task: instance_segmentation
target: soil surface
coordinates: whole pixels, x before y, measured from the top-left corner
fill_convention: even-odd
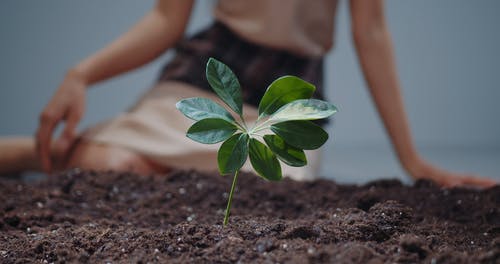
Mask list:
[[[251,174],[241,173],[233,202],[232,215],[228,227],[222,227],[223,214],[232,178],[193,171],[175,171],[167,175],[140,176],[126,173],[94,172],[71,170],[38,182],[24,182],[18,179],[0,179],[0,263],[53,263],[76,262],[103,263],[146,263],[151,262],[174,263],[500,263],[500,186],[481,191],[461,189],[444,190],[427,181],[420,181],[411,186],[405,186],[395,180],[376,181],[362,186],[339,185],[332,181],[296,182],[288,179],[281,182],[269,183]]]

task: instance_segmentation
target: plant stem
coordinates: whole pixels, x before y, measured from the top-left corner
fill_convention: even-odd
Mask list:
[[[267,124],[270,123],[269,119],[265,121],[264,122],[253,127],[250,131],[251,132],[256,132],[269,128],[265,125],[269,125]]]
[[[251,137],[254,136],[252,137],[258,136],[259,137],[263,137],[264,135],[257,133],[253,132],[255,133],[247,134]]]
[[[237,180],[238,173],[239,171],[237,170],[234,175],[234,176],[230,192],[228,200],[227,207],[225,213],[224,222],[223,220],[223,224],[225,227],[228,223],[230,212],[232,200],[233,195]]]
[[[243,119],[243,115],[240,115],[240,118],[242,122],[246,132],[247,130],[248,132],[248,128],[244,118]]]
[[[237,128],[244,132],[248,130],[240,124],[236,120],[234,124],[238,127]]]

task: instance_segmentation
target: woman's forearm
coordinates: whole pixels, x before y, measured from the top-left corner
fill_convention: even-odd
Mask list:
[[[175,44],[183,35],[189,16],[192,6],[192,1],[164,0],[158,0],[158,2],[153,10],[152,10],[127,32],[106,47],[85,59],[71,69],[69,74],[77,74],[88,86],[98,82],[137,68],[151,61],[160,55],[167,49]]]
[[[381,117],[402,165],[408,169],[413,160],[419,158],[415,148],[405,110],[397,74],[390,34],[383,22],[360,30],[354,30],[354,40],[360,63],[371,94],[377,109]]]

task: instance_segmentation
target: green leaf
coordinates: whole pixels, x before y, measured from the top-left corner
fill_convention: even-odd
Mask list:
[[[277,181],[282,179],[282,174],[281,167],[278,160],[274,154],[267,146],[255,139],[251,137],[249,145],[249,154],[251,163],[255,171],[263,178],[272,181]]]
[[[307,164],[307,160],[305,154],[303,150],[292,146],[288,144],[280,137],[276,135],[265,135],[263,138],[267,145],[278,157],[282,161],[290,166],[299,167],[305,166]]]
[[[271,126],[271,130],[279,136],[283,138],[287,143],[295,147],[302,149],[309,150],[316,149],[323,145],[328,139],[328,134],[319,126],[309,121],[299,120],[301,121],[289,121],[275,124]]]
[[[221,62],[213,58],[210,58],[207,63],[206,68],[206,76],[208,81],[210,85],[219,97],[233,110],[241,116],[242,114],[242,106],[243,104],[240,86],[239,82],[237,78],[230,68]]]
[[[300,99],[291,102],[283,106],[272,115],[269,119],[270,122],[275,123],[292,120],[311,120],[327,118],[337,112],[336,107],[332,104],[325,101],[320,100],[316,99]]]
[[[271,115],[277,110],[284,105],[295,100],[302,99],[307,99],[311,97],[315,90],[315,86],[297,77],[293,76],[284,76],[277,79],[270,84],[260,102],[258,109],[260,115]]]
[[[223,119],[215,118],[207,118],[199,121],[195,123],[188,129],[187,133],[187,137],[195,141],[206,144],[212,144],[220,142],[225,140],[229,138],[237,129],[235,125]]]
[[[223,174],[233,173],[241,168],[244,164],[248,156],[248,142],[249,138],[247,134],[238,133],[234,135],[225,141],[221,146],[218,152],[218,165],[220,173]]]
[[[235,121],[232,115],[228,111],[218,104],[211,100],[206,98],[189,98],[180,101],[176,103],[176,108],[180,111],[187,117],[196,121],[209,118],[219,118],[231,122]]]

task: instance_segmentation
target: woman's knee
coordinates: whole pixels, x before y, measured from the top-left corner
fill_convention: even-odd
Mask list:
[[[94,143],[86,141],[82,141],[76,145],[67,163],[66,168],[73,168],[77,167],[82,169],[97,170],[131,171],[141,174],[146,174],[158,172],[159,168],[145,158],[130,150],[119,147]]]

